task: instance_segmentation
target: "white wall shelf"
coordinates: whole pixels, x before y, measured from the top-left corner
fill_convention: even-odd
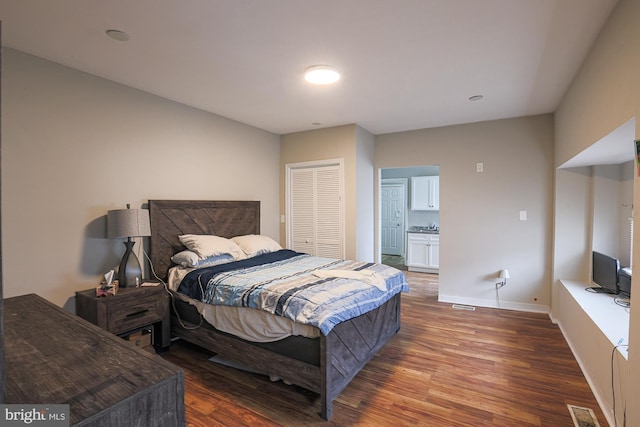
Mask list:
[[[612,345],[625,344],[629,344],[629,329],[630,309],[618,305],[613,301],[616,296],[608,294],[588,292],[585,289],[594,285],[578,281],[562,280],[561,282],[569,293],[594,323],[610,341]],[[626,350],[622,352],[626,359],[627,354]]]

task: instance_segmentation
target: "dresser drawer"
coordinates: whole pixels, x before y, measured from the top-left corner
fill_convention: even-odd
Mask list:
[[[107,330],[115,334],[119,334],[162,320],[162,301],[156,298],[147,300],[136,299],[127,301],[125,304],[117,305],[112,305],[108,308],[107,323]]]
[[[439,234],[424,233],[420,233],[408,232],[408,236],[409,240],[417,242],[439,242]]]
[[[167,349],[170,343],[169,298],[163,286],[158,285],[154,287],[123,288],[118,291],[116,295],[104,297],[96,297],[94,289],[76,292],[76,314],[85,319],[116,335],[121,335],[143,327],[154,325],[154,341],[157,348]]]

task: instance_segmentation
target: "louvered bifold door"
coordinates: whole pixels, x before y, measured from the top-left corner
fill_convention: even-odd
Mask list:
[[[341,192],[340,171],[338,166],[331,166],[317,169],[315,182],[316,186],[316,234],[317,238],[316,249],[316,256],[335,258],[342,258],[343,251],[342,247],[343,235]]]
[[[292,169],[290,176],[290,201],[291,223],[290,227],[291,237],[291,250],[315,255],[315,214],[314,177],[315,173],[313,169]]]
[[[327,166],[296,168],[290,170],[289,192],[290,224],[290,248],[296,251],[318,256],[334,258],[344,258],[344,230],[343,222],[342,179],[341,166],[335,165]]]

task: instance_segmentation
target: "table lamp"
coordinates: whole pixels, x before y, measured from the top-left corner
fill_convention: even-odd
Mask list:
[[[507,279],[510,278],[510,275],[508,270],[507,269],[503,269],[501,270],[500,271],[498,276],[500,280],[501,279],[502,279],[501,282],[496,283],[496,287],[499,288],[505,286],[507,282]]]
[[[107,214],[107,234],[109,238],[128,238],[124,243],[126,250],[119,265],[118,274],[119,287],[134,287],[142,283],[142,270],[138,258],[132,250],[135,242],[132,238],[135,237],[151,236],[150,228],[149,211],[145,209],[130,209],[130,205],[127,203],[127,209],[109,210]]]

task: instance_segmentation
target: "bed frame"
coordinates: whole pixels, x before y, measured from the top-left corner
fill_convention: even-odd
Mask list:
[[[320,416],[328,421],[332,414],[332,402],[375,354],[400,329],[400,293],[382,306],[358,317],[338,324],[327,336],[320,334],[319,338],[290,337],[274,343],[256,344],[216,330],[208,325],[194,328],[199,322],[199,315],[187,312],[193,308],[188,304],[178,304],[181,321],[180,323],[172,312],[171,330],[173,335],[228,358],[234,359],[248,366],[272,376],[276,376],[319,394],[321,398]],[[260,233],[260,201],[199,201],[149,200],[151,226],[151,259],[156,275],[164,280],[171,265],[170,256],[185,249],[177,237],[182,234],[211,234],[229,238],[234,236]]]

